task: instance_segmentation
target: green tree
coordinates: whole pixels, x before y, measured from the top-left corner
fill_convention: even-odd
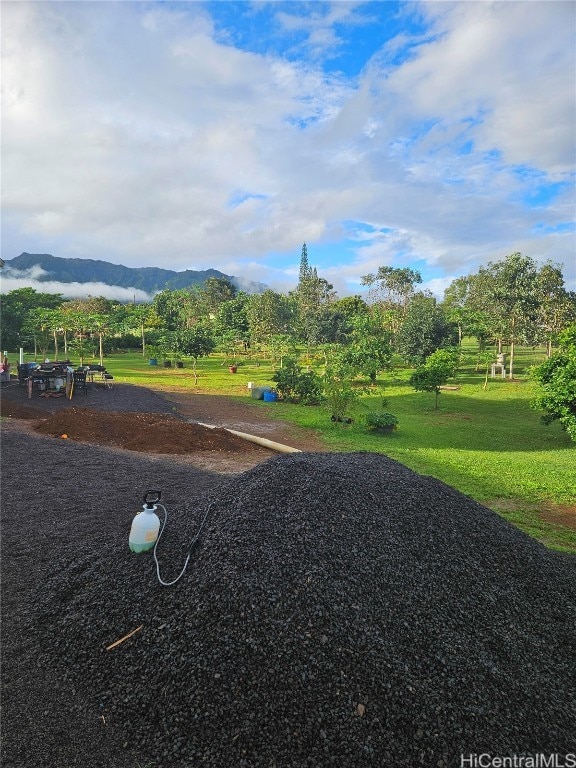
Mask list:
[[[309,264],[306,242],[302,247],[300,264],[299,273],[299,283],[307,279],[312,276],[312,270]]]
[[[146,341],[147,333],[159,329],[162,321],[157,314],[152,303],[143,303],[141,304],[128,304],[118,308],[117,313],[117,323],[130,331],[136,331],[140,337],[143,357],[147,354],[147,346]]]
[[[24,345],[27,333],[22,330],[28,314],[31,310],[36,309],[54,310],[60,307],[63,301],[62,294],[41,293],[32,288],[27,287],[13,290],[1,297],[0,328],[0,350],[16,349]]]
[[[105,337],[110,337],[117,333],[121,332],[122,327],[115,319],[114,312],[106,313],[93,313],[90,317],[90,330],[98,338],[98,353],[101,367],[104,365],[104,341]]]
[[[257,343],[269,344],[271,336],[281,334],[292,335],[294,330],[295,307],[292,299],[269,289],[260,294],[254,294],[250,296],[246,306],[246,312],[249,325],[251,340]]]
[[[311,346],[327,341],[330,334],[334,332],[334,316],[327,310],[327,306],[335,299],[336,295],[331,284],[323,278],[319,277],[316,269],[309,266],[306,244],[303,244],[298,285],[291,295],[296,303],[296,332],[298,336],[307,346],[309,355]]]
[[[50,310],[38,307],[30,310],[26,313],[25,319],[20,328],[20,339],[25,340],[32,339],[34,348],[34,356],[37,357],[39,350],[43,359],[47,358],[50,344],[54,339],[54,329],[55,323],[53,314],[56,310]],[[57,352],[57,344],[54,352]]]
[[[172,331],[192,327],[202,316],[202,299],[199,288],[195,287],[190,289],[164,290],[154,296],[153,304],[154,310],[163,323],[166,329]]]
[[[240,291],[235,297],[220,304],[217,310],[213,325],[215,336],[220,344],[226,348],[227,352],[235,355],[237,345],[241,344],[245,352],[248,348],[250,339],[250,331],[247,310],[249,295]]]
[[[544,411],[542,418],[543,424],[550,424],[557,419],[572,440],[576,442],[576,323],[560,334],[560,350],[543,363],[533,369],[533,375],[540,386],[540,391],[533,401],[533,407]]]
[[[98,343],[97,348],[100,364],[103,365],[104,353],[104,339],[120,332],[121,327],[116,318],[116,312],[122,306],[104,297],[89,297],[84,299],[76,299],[66,302],[63,309],[68,320],[76,337],[72,343],[79,349],[82,359],[85,354],[85,343],[88,338],[94,338]]]
[[[339,366],[347,371],[350,377],[361,375],[365,376],[374,382],[379,372],[390,368],[392,363],[392,350],[390,342],[390,333],[384,330],[378,322],[379,318],[378,314],[358,315],[352,322],[352,330],[348,337],[347,342],[343,344],[338,355]]]
[[[352,329],[350,321],[341,313],[333,309],[332,305],[318,306],[317,311],[311,312],[305,319],[302,315],[299,319],[298,326],[300,330],[297,337],[307,344],[308,351],[310,355],[310,347],[324,344],[345,342]],[[304,332],[303,325],[307,326]]]
[[[438,349],[450,346],[457,342],[457,333],[454,325],[449,322],[442,308],[433,297],[420,294],[411,302],[397,337],[397,349],[407,362],[414,364],[420,364],[431,354]]]
[[[193,373],[196,384],[198,380],[197,371],[197,362],[199,358],[209,355],[214,349],[216,345],[211,329],[199,323],[193,327],[174,332],[174,351],[193,357]]]
[[[576,319],[576,293],[566,291],[561,268],[548,262],[542,266],[537,275],[536,288],[538,303],[536,322],[541,335],[547,346],[547,356],[551,357],[553,344],[557,342],[560,332]]]
[[[205,281],[204,285],[199,292],[199,296],[204,314],[208,316],[216,315],[221,305],[234,299],[237,294],[237,289],[228,278],[222,278],[210,277]]]
[[[538,271],[532,259],[517,252],[508,256],[500,262],[490,263],[481,269],[473,282],[475,307],[482,307],[491,333],[498,343],[498,351],[502,352],[502,342],[506,341],[509,346],[509,378],[512,379],[514,374],[514,360],[516,344],[526,338],[536,321],[539,306],[538,289]]]
[[[369,287],[369,294],[374,302],[384,307],[388,310],[391,331],[396,336],[406,316],[411,302],[416,293],[415,286],[423,282],[420,273],[409,268],[396,268],[388,266],[380,266],[376,274],[369,274],[361,277],[361,283]]]
[[[279,363],[280,368],[283,368],[284,363],[284,359],[288,354],[296,355],[296,340],[293,335],[285,334],[272,334],[269,338],[269,346],[273,361]]]
[[[438,396],[441,392],[441,388],[449,379],[454,377],[458,366],[459,354],[457,349],[439,349],[428,356],[424,364],[416,369],[411,376],[409,382],[412,387],[417,391],[427,391],[435,393],[435,409],[438,409]]]
[[[367,303],[358,295],[354,295],[337,299],[331,303],[331,309],[335,312],[337,312],[345,317],[349,321],[359,316],[362,316],[368,314],[369,310]]]

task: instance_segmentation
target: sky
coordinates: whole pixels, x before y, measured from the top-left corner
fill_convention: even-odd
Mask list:
[[[422,274],[422,285],[440,298],[451,281],[518,251],[536,260],[561,265],[568,289],[576,290],[575,178],[576,96],[576,3],[559,0],[380,2],[273,2],[122,2],[2,0],[2,258],[11,259],[23,252],[102,260],[133,267],[156,266],[176,270],[213,268],[287,292],[297,284],[302,244],[307,244],[309,262],[342,296],[362,293],[361,277],[383,266],[410,267]],[[3,291],[30,284],[46,291],[33,275],[3,273]]]

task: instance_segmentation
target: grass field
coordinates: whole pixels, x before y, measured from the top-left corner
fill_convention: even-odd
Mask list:
[[[332,424],[328,411],[322,408],[250,400],[255,408],[266,408],[269,414],[315,430],[333,451],[368,451],[381,452],[420,473],[435,477],[495,510],[520,528],[549,546],[563,551],[576,552],[576,531],[559,523],[563,512],[576,506],[575,480],[576,447],[558,425],[542,426],[539,413],[529,407],[536,387],[529,377],[529,366],[544,359],[544,350],[520,349],[515,362],[515,380],[489,379],[486,389],[484,373],[476,373],[471,349],[456,380],[449,383],[460,388],[441,392],[438,411],[434,409],[434,394],[416,392],[408,385],[409,369],[399,367],[378,379],[376,391],[362,395],[350,414],[354,421],[351,425]],[[236,374],[231,374],[222,355],[213,355],[198,362],[196,384],[189,359],[183,369],[150,366],[140,353],[124,353],[108,357],[105,362],[116,381],[138,384],[158,390],[179,390],[226,395],[249,400],[247,382],[272,385],[273,365],[263,359],[242,359]],[[399,417],[399,429],[391,434],[377,435],[367,432],[362,423],[362,412],[380,409],[382,393],[389,400],[385,409]]]

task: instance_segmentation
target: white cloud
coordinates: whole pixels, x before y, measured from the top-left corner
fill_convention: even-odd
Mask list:
[[[61,294],[64,299],[95,297],[102,297],[120,302],[148,302],[152,300],[153,296],[139,289],[110,285],[98,282],[78,283],[79,282],[64,283],[52,280],[39,280],[32,275],[46,274],[38,265],[27,270],[4,270],[0,282],[0,293],[6,294],[13,290],[29,287],[41,293]]]
[[[421,8],[435,26],[437,38],[418,47],[418,56],[392,73],[386,83],[385,94],[394,94],[416,118],[438,119],[445,126],[472,117],[481,121],[471,130],[479,149],[501,151],[507,163],[532,165],[552,174],[574,171],[574,121],[576,106],[574,66],[574,41],[575,9],[574,4],[559,1],[520,3],[505,0],[501,2],[467,2],[447,3],[428,0]]]
[[[305,239],[312,253],[315,243],[337,242],[353,220],[389,231],[359,243],[352,260],[323,270],[330,281],[350,287],[380,264],[420,263],[451,276],[518,249],[535,258],[563,259],[569,279],[575,279],[573,233],[543,236],[539,222],[550,228],[572,219],[575,204],[568,193],[534,212],[522,200],[536,185],[569,178],[574,158],[574,5],[560,2],[514,2],[430,2],[417,6],[430,25],[429,33],[413,40],[405,31],[369,62],[356,82],[325,74],[314,60],[295,62],[236,49],[221,31],[217,33],[206,9],[199,2],[156,5],[129,3],[8,3],[3,5],[3,226],[4,256],[9,259],[24,250],[94,258],[137,266],[160,265],[175,269],[212,267],[278,286],[292,279],[274,264],[269,254],[296,254]],[[281,22],[303,33],[318,54],[336,50],[344,23],[362,23],[362,4],[327,3],[305,16],[283,11]],[[407,43],[415,45],[404,64],[391,63]],[[534,180],[518,174],[518,166],[536,169]]]

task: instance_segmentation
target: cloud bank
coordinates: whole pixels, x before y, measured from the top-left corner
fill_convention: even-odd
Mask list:
[[[41,293],[62,294],[63,299],[95,297],[102,297],[123,303],[130,302],[150,302],[153,297],[140,289],[109,285],[101,282],[91,282],[83,283],[75,282],[65,283],[52,280],[46,278],[47,272],[38,265],[36,265],[26,270],[19,270],[6,267],[2,272],[0,282],[0,293],[4,294],[23,287],[29,287]]]
[[[3,5],[3,253],[8,259],[23,251],[99,259],[134,266],[205,269],[210,267],[273,285],[291,285],[302,242],[307,241],[312,264],[318,251],[332,250],[319,271],[345,292],[355,291],[361,276],[384,264],[416,266],[434,286],[519,250],[540,261],[561,262],[570,285],[576,289],[574,219],[575,99],[574,33],[576,7],[568,2],[511,2],[429,2],[402,5],[393,19],[386,3],[246,3],[234,24],[217,18],[218,7],[200,4],[8,2]],[[351,35],[376,33],[382,34],[353,74],[337,67]],[[257,26],[269,45],[251,39],[241,21]]]

